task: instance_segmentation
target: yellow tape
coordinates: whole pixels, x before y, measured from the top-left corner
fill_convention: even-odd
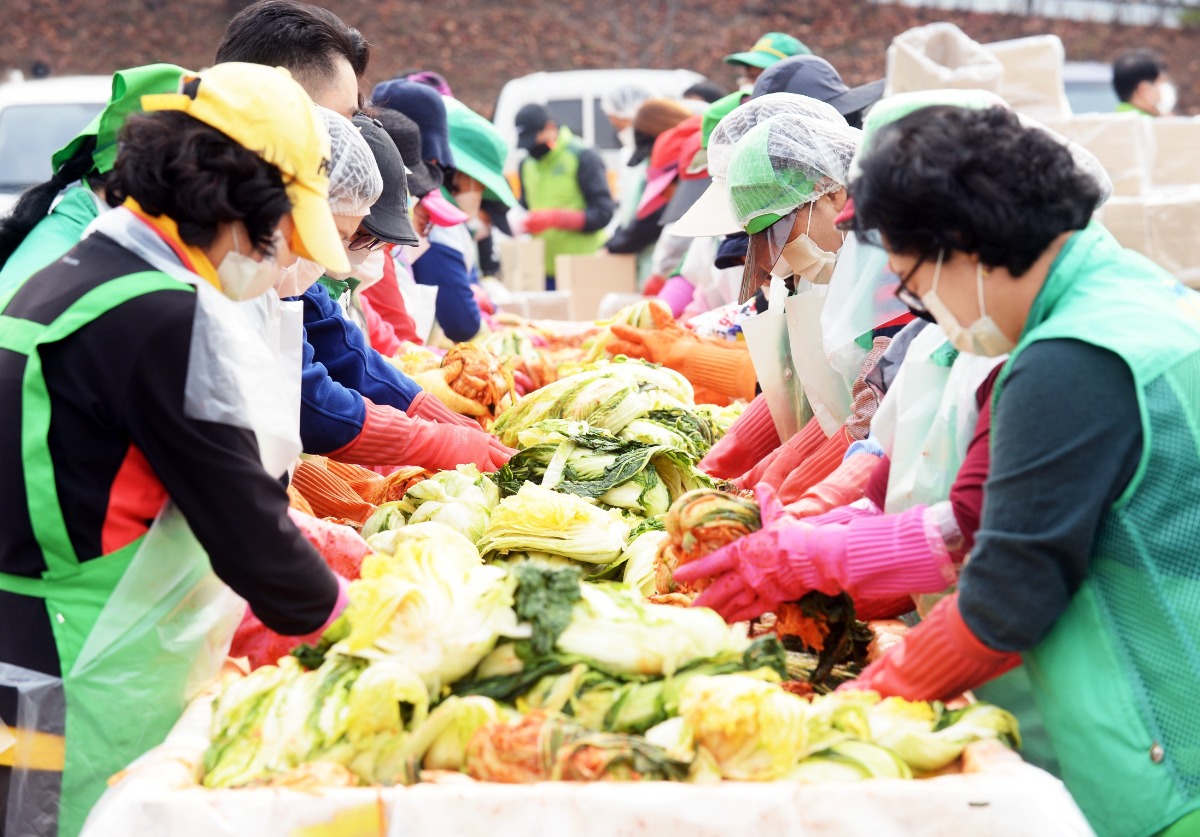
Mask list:
[[[65,763],[65,741],[62,736],[30,730],[0,726],[0,740],[8,740],[10,736],[16,742],[0,753],[0,766],[47,771],[62,771]],[[21,762],[17,764],[17,754],[21,752]]]

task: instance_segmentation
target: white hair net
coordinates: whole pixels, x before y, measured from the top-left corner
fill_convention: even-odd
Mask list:
[[[755,217],[774,216],[769,223],[822,196],[843,188],[847,183],[849,166],[858,147],[862,132],[842,122],[785,112],[770,118],[752,128],[735,143],[729,157],[727,184],[735,217],[745,229]]]
[[[651,91],[641,85],[631,84],[625,84],[609,90],[602,96],[600,103],[601,110],[609,116],[631,120],[635,117],[639,106],[645,101],[655,96]]]
[[[773,117],[785,114],[791,114],[815,121],[829,122],[845,127],[847,121],[833,107],[816,99],[793,93],[780,92],[766,95],[747,101],[726,115],[713,130],[708,143],[708,173],[715,178],[727,178],[730,157],[734,144],[753,128]]]
[[[317,110],[323,120],[331,139],[331,169],[329,173],[329,203],[332,214],[347,216],[366,216],[383,192],[383,180],[371,150],[359,131],[348,119],[326,108],[317,106]]]

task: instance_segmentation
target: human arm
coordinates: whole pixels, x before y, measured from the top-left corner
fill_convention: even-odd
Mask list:
[[[661,220],[665,211],[664,207],[643,218],[635,219],[615,230],[605,245],[607,252],[617,254],[636,254],[656,243],[662,231]]]
[[[576,177],[585,202],[585,216],[581,231],[587,233],[603,229],[611,220],[616,209],[616,204],[609,186],[606,170],[602,158],[594,149],[584,148],[579,151],[579,161]]]

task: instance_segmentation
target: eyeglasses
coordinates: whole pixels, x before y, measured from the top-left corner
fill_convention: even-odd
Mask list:
[[[909,309],[911,313],[920,318],[932,322],[934,318],[916,293],[907,287],[909,282],[928,257],[928,253],[920,256],[912,268],[903,275],[898,277],[899,282],[895,294],[896,298]]]
[[[387,242],[381,240],[372,234],[359,228],[351,239],[347,247],[349,251],[355,251],[366,250],[372,252],[376,251],[385,246]]]

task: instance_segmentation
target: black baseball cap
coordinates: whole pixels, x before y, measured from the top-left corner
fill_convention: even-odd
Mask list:
[[[382,178],[383,192],[362,222],[362,226],[378,239],[395,244],[416,246],[420,242],[408,213],[408,191],[404,162],[397,148],[379,121],[361,112],[352,119],[353,124],[357,127],[371,150]]]
[[[825,59],[812,55],[799,55],[784,59],[767,68],[757,79],[753,89],[752,98],[774,93],[786,92],[803,95],[828,103],[844,116],[856,113],[877,102],[883,95],[885,81],[881,79],[851,89],[846,85],[835,68]]]
[[[541,105],[535,103],[523,106],[516,115],[515,122],[518,136],[517,145],[520,149],[529,150],[537,143],[536,137],[552,119],[546,108]]]

